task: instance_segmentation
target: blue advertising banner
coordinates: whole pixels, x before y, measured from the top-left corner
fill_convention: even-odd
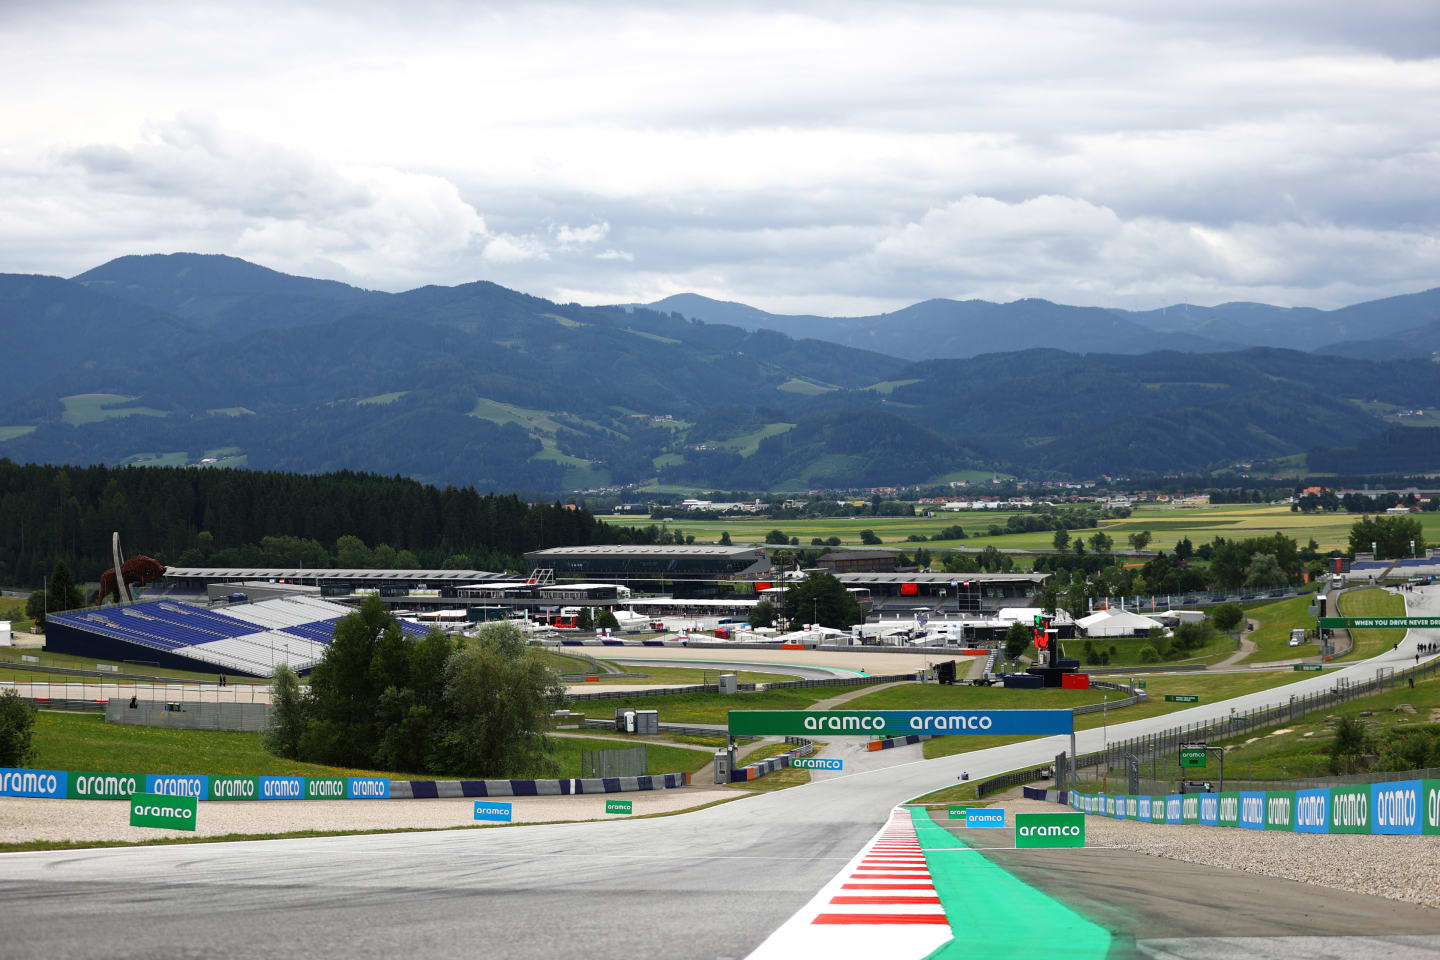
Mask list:
[[[1265,830],[1265,792],[1258,792],[1249,791],[1239,793],[1239,810],[1238,825],[1244,828],[1258,830]]]
[[[1329,808],[1330,792],[1328,788],[1295,791],[1294,832],[1313,833],[1329,833]]]
[[[1015,735],[1040,735],[1069,734],[1074,732],[1073,712],[1069,710],[950,710],[800,711],[730,710],[728,716],[728,732],[733,736],[806,736],[817,734],[868,736],[921,734],[942,735],[974,734]]]
[[[50,797],[65,798],[68,794],[68,771],[0,768],[0,796],[23,797]]]
[[[387,799],[390,795],[390,782],[387,778],[353,777],[347,779],[347,797],[351,799]]]
[[[265,800],[294,799],[305,799],[304,777],[269,777],[263,776],[257,778],[258,784],[258,799]]]
[[[1166,795],[1165,810],[1165,822],[1168,824],[1178,824],[1183,822],[1183,795],[1179,794]]]
[[[474,820],[481,821],[512,822],[512,804],[508,802],[500,802],[492,800],[476,800],[474,804]]]
[[[1148,796],[1142,796],[1138,798],[1137,811],[1137,819],[1143,822],[1150,822],[1152,819],[1152,799]]]
[[[1422,798],[1422,782],[1418,780],[1371,784],[1372,833],[1377,834],[1417,834],[1421,833],[1423,803]]]
[[[145,777],[145,793],[159,795],[189,797],[199,800],[210,800],[210,777],[206,775],[176,775],[172,774],[158,775],[150,774]]]
[[[1217,826],[1219,822],[1219,796],[1215,794],[1201,794],[1199,798],[1199,811],[1198,822],[1203,825]]]
[[[1004,828],[1006,819],[1004,809],[986,808],[980,809],[966,809],[965,828]]]
[[[1127,815],[1129,797],[1126,795],[1118,795],[1115,799],[1115,803],[1114,816],[1118,819],[1126,819]]]

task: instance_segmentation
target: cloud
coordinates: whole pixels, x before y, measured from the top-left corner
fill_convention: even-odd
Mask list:
[[[73,274],[122,253],[180,250],[233,253],[276,267],[391,289],[485,278],[540,295],[594,302],[648,299],[687,289],[785,312],[868,313],[935,296],[1049,299],[1140,306],[1246,298],[1328,307],[1440,284],[1440,20],[1426,3],[1215,0],[1201,9],[1130,0],[921,2],[637,3],[506,5],[271,3],[244,7],[63,0],[0,7],[0,85],[11,91],[0,127],[0,269]]]

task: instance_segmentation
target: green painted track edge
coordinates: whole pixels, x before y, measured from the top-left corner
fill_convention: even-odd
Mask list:
[[[936,823],[924,808],[911,808],[912,820],[936,890],[951,925],[952,939],[927,956],[924,960],[973,960],[979,956],[992,960],[1034,960],[1038,958],[1072,960],[1102,960],[1108,955],[1112,940],[1110,932],[1041,891],[1024,882],[972,849],[969,839],[957,838],[967,849],[953,850],[957,837]]]

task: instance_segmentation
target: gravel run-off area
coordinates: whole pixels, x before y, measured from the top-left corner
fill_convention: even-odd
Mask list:
[[[1086,846],[1119,846],[1153,856],[1249,872],[1440,908],[1440,836],[1404,835],[1303,834],[1196,825],[1166,825],[1088,816],[1086,823]],[[997,803],[1012,812],[1050,813],[1068,810],[1055,804],[1017,799]]]
[[[104,842],[153,840],[158,838],[239,834],[277,834],[300,831],[347,831],[444,828],[481,825],[474,820],[474,799],[200,802],[194,832],[130,827],[128,805],[125,801],[0,798],[0,843],[42,841]],[[613,819],[624,815],[605,814],[605,800],[632,800],[634,816],[675,812],[738,796],[736,791],[707,786],[667,790],[556,797],[500,797],[494,801],[511,803],[514,823]]]

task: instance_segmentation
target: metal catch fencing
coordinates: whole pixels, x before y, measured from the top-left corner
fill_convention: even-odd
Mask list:
[[[1153,734],[1111,742],[1105,750],[1082,755],[1075,760],[1076,769],[1103,768],[1103,775],[1128,774],[1132,756],[1137,760],[1142,778],[1156,781],[1173,780],[1178,770],[1176,764],[1177,752],[1181,743],[1225,740],[1288,723],[1296,723],[1309,714],[1353,701],[1359,697],[1401,687],[1410,680],[1428,676],[1440,669],[1440,658],[1399,671],[1388,667],[1379,669],[1370,680],[1355,682],[1341,677],[1331,689],[1300,696],[1293,695],[1286,700],[1234,713],[1220,719],[1182,725]],[[1244,779],[1244,770],[1227,769],[1227,782]],[[1297,777],[1310,771],[1296,770]]]
[[[648,770],[647,748],[643,745],[633,747],[606,749],[591,751],[582,748],[580,754],[581,778],[599,778],[645,776]]]

